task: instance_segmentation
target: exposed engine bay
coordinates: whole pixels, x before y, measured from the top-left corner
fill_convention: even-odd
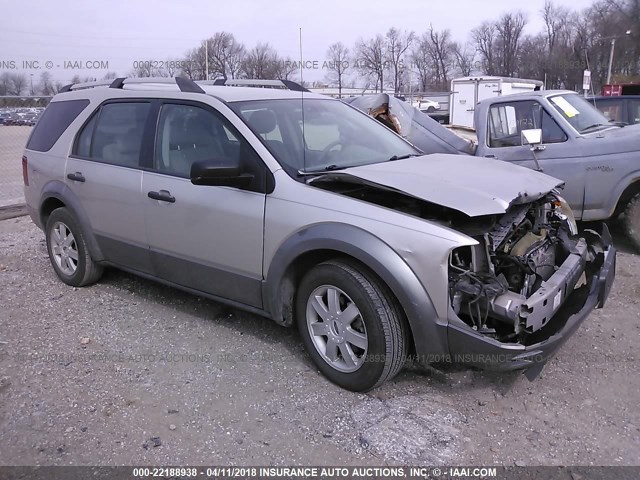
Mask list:
[[[596,259],[601,258],[602,244],[596,232],[588,231],[582,236],[578,236],[571,210],[561,198],[552,193],[536,202],[513,206],[483,235],[475,237],[479,245],[457,249],[452,252],[449,265],[449,285],[451,305],[454,312],[474,330],[503,342],[529,344],[535,333],[542,330],[574,291],[586,286],[589,272],[593,270]]]
[[[532,344],[541,336],[551,336],[556,328],[552,325],[545,329],[571,294],[581,289],[586,291],[589,278],[600,265],[595,259],[602,259],[604,248],[598,233],[586,230],[580,237],[570,207],[556,193],[550,193],[532,202],[512,204],[503,215],[486,215],[471,217],[459,211],[407,195],[402,192],[367,184],[352,182],[345,178],[338,180],[330,174],[313,180],[314,186],[383,206],[447,226],[478,240],[478,245],[461,247],[453,250],[449,259],[448,275],[450,304],[455,315],[475,331],[504,343]]]

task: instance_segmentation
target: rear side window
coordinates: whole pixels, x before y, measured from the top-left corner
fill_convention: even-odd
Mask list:
[[[72,154],[85,158],[94,159],[102,162],[129,167],[138,167],[142,145],[145,126],[151,105],[147,102],[120,102],[103,105],[99,110],[85,125],[79,133]]]
[[[70,100],[66,101],[52,102],[46,109],[34,129],[27,144],[27,149],[43,152],[49,151],[68,127],[89,104],[89,100]]]

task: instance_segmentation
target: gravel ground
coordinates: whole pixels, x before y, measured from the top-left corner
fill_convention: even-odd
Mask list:
[[[43,233],[25,217],[0,222],[0,436],[0,465],[64,465],[191,464],[261,465],[312,464],[370,465],[393,464],[547,465],[637,465],[640,457],[640,381],[637,346],[640,335],[640,257],[627,252],[619,253],[617,278],[606,308],[592,315],[533,383],[517,373],[498,374],[451,366],[437,368],[409,366],[393,381],[368,394],[356,394],[335,388],[318,373],[301,347],[297,332],[257,317],[111,269],[97,286],[79,289],[66,286],[56,279],[47,257]]]

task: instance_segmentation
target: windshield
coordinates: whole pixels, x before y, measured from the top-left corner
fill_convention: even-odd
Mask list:
[[[354,166],[378,163],[408,156],[421,154],[420,152],[394,133],[371,118],[355,109],[339,101],[327,99],[279,99],[241,102],[231,103],[231,107],[248,125],[285,169],[291,174],[302,172],[314,172],[339,169]]]
[[[550,97],[549,99],[551,103],[571,125],[576,130],[580,133],[588,133],[613,126],[605,116],[585,99],[576,94],[563,94]]]

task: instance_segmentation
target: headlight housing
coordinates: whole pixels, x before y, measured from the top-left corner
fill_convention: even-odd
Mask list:
[[[578,235],[578,230],[577,223],[575,217],[571,208],[564,198],[556,193],[554,193],[556,200],[555,204],[559,211],[566,219],[569,230],[572,235]]]

